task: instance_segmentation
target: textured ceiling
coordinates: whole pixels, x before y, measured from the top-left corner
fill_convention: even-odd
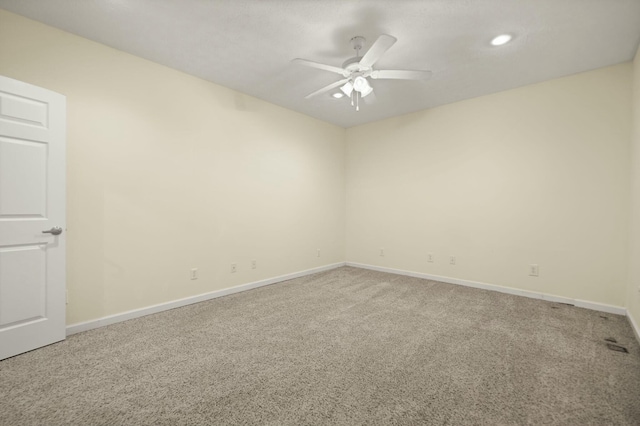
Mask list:
[[[640,39],[640,0],[256,0],[0,0],[0,7],[81,36],[340,126],[347,127],[631,60]],[[399,39],[377,64],[375,68],[396,69],[426,69],[434,71],[429,81],[373,80],[376,101],[364,106],[357,113],[346,99],[334,99],[328,94],[307,100],[304,96],[342,77],[335,74],[290,63],[291,59],[299,57],[338,66],[354,54],[348,40],[357,35],[365,36],[370,45],[383,32]],[[505,46],[492,47],[489,40],[501,33],[514,34],[514,40]]]

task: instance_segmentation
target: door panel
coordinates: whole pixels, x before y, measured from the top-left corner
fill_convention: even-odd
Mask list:
[[[0,248],[0,280],[3,284],[0,288],[0,326],[5,327],[36,320],[46,318],[46,302],[45,298],[46,280],[46,254],[45,245],[30,245],[26,246],[6,247]]]
[[[48,103],[5,92],[0,92],[0,116],[7,121],[13,121],[15,122],[38,127],[47,128],[47,115]]]
[[[0,217],[46,217],[46,188],[47,178],[46,174],[47,144],[43,143],[0,137]]]
[[[65,247],[66,233],[65,212],[65,96],[38,87],[0,76],[0,359],[11,356],[65,339]],[[42,232],[60,226],[64,231],[60,236]]]

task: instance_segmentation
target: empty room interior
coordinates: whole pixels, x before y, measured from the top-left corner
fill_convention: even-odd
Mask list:
[[[640,0],[413,1],[163,0],[0,0],[0,425],[317,425],[324,424],[531,425],[640,425]]]

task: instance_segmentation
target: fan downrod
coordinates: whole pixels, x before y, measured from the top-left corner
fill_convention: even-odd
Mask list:
[[[365,37],[360,36],[356,36],[350,39],[350,41],[353,49],[356,50],[356,56],[348,59],[342,64],[342,68],[351,73],[360,71],[359,63],[362,58],[360,52],[364,48],[366,41]]]

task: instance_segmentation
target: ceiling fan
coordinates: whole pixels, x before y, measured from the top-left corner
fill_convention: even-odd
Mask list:
[[[342,92],[351,99],[351,104],[359,112],[359,100],[374,92],[368,78],[375,79],[426,80],[432,75],[431,71],[421,70],[377,70],[372,67],[381,58],[384,53],[396,43],[397,39],[392,36],[384,34],[379,36],[364,56],[360,56],[360,51],[366,41],[364,37],[358,36],[352,38],[351,43],[356,52],[356,56],[347,60],[342,64],[342,68],[299,58],[293,59],[292,62],[307,66],[332,72],[343,76],[344,78],[307,95],[306,99],[325,93],[339,87]]]

